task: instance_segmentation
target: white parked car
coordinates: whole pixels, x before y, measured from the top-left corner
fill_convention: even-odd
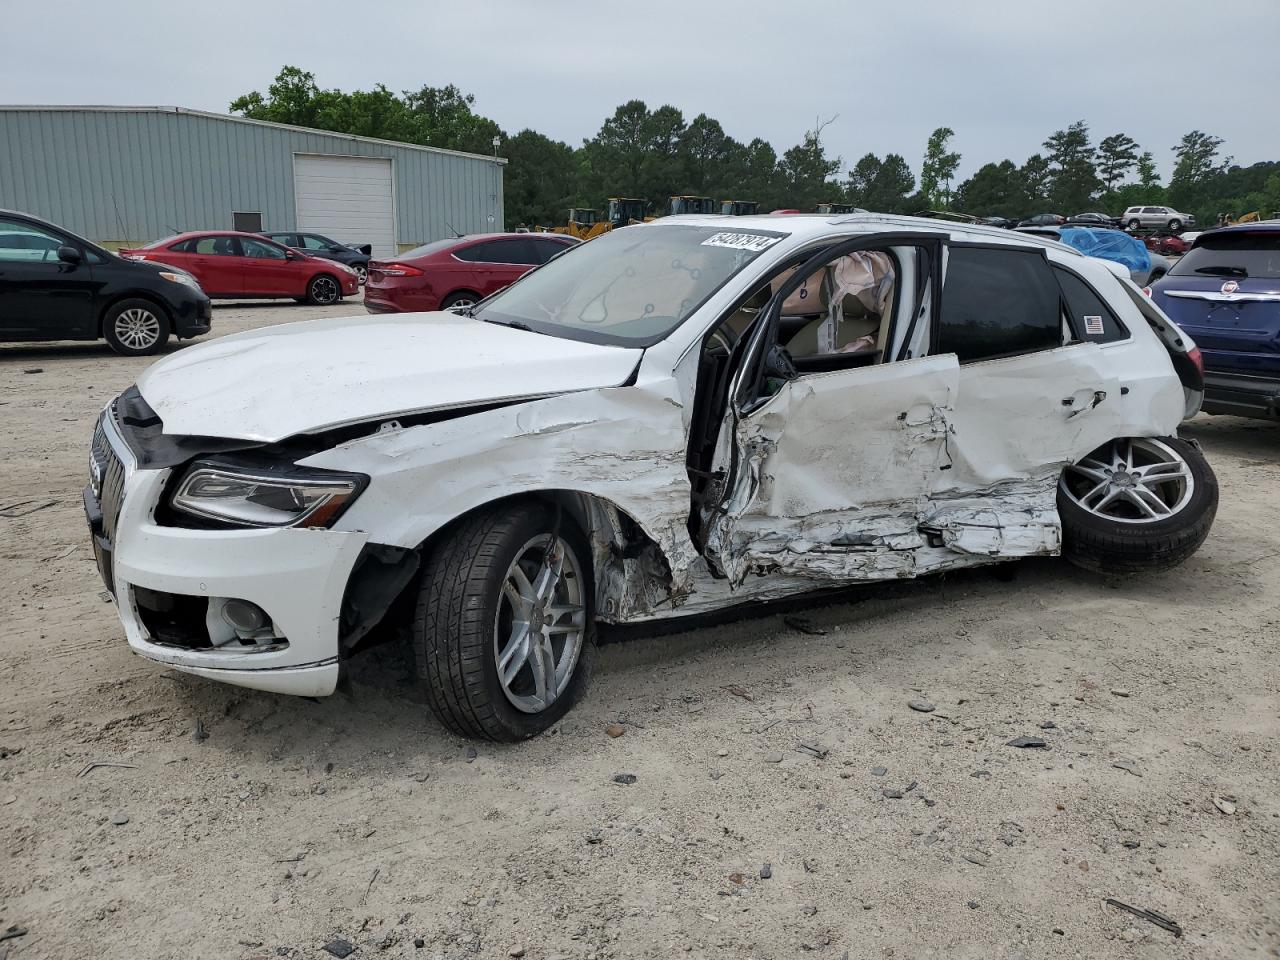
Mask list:
[[[432,709],[452,731],[505,741],[531,736],[555,722],[582,691],[596,621],[637,622],[870,580],[897,579],[1028,556],[1063,554],[1086,567],[1118,573],[1163,568],[1187,558],[1206,537],[1217,506],[1216,479],[1195,445],[1175,438],[1180,420],[1198,408],[1203,381],[1194,344],[1125,278],[1124,271],[1044,239],[981,226],[863,214],[847,216],[674,217],[621,229],[569,250],[463,315],[444,313],[316,320],[233,335],[165,357],[105,409],[94,436],[86,503],[100,567],[135,652],[182,671],[258,689],[308,695],[332,693],[347,661],[377,625],[406,624]]]
[[[1179,233],[1186,226],[1192,226],[1196,223],[1193,215],[1181,213],[1168,206],[1135,206],[1126,209],[1121,218],[1122,223],[1130,230],[1145,228],[1167,229],[1170,233]]]

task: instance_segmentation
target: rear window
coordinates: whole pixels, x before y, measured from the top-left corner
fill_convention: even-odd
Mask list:
[[[398,255],[397,259],[409,259],[427,256],[450,248],[459,244],[459,238],[449,238],[431,242],[414,248],[404,253]]]
[[[1178,261],[1170,271],[1170,275],[1191,277],[1220,276],[1230,278],[1280,279],[1280,233],[1225,233],[1219,236],[1201,236],[1195,246]]]

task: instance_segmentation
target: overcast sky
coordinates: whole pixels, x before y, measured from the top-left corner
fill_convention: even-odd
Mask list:
[[[1241,163],[1280,159],[1280,114],[1276,97],[1280,57],[1280,0],[1006,0],[857,2],[737,0],[468,0],[452,3],[219,0],[215,3],[63,1],[55,4],[5,3],[3,16],[4,52],[0,57],[0,104],[165,104],[225,112],[233,97],[268,85],[282,64],[312,71],[321,87],[368,88],[381,81],[395,91],[453,83],[476,96],[476,108],[512,134],[527,126],[575,145],[594,134],[618,104],[632,98],[680,107],[687,120],[705,111],[741,141],[762,135],[782,153],[820,118],[838,117],[823,133],[831,153],[841,154],[846,168],[867,151],[903,153],[917,175],[927,136],[938,125],[953,127],[962,178],[990,159],[1025,160],[1052,131],[1084,118],[1096,139],[1121,130],[1152,151],[1166,177],[1172,165],[1170,149],[1186,131],[1198,128],[1227,139],[1224,151]]]

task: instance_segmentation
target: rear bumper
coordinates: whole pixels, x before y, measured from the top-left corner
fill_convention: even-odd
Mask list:
[[[1210,371],[1205,372],[1205,394],[1202,410],[1207,413],[1269,419],[1280,419],[1280,378],[1266,377]]]

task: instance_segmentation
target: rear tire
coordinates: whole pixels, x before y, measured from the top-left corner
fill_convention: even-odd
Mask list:
[[[1179,564],[1192,555],[1206,539],[1216,514],[1219,496],[1217,479],[1196,444],[1176,438],[1126,438],[1109,443],[1065,470],[1058,488],[1057,505],[1063,528],[1063,555],[1073,564],[1098,573],[1119,574],[1166,570]],[[1149,504],[1165,503],[1156,512],[1167,510],[1169,514],[1147,517],[1140,506],[1128,506],[1128,490],[1137,493],[1139,487],[1155,492]],[[1115,475],[1144,476],[1145,481],[1116,483]],[[1106,485],[1095,498],[1095,482]],[[1129,451],[1127,462],[1124,453],[1126,443]]]
[[[445,298],[440,305],[440,310],[446,311],[467,309],[474,306],[482,299],[480,295],[469,291],[457,291]]]
[[[170,335],[170,323],[166,312],[152,301],[132,297],[113,305],[104,316],[102,328],[104,338],[113,351],[123,356],[142,356],[154,354],[166,343]]]
[[[466,737],[512,742],[535,736],[555,724],[581,695],[586,685],[594,636],[593,582],[586,540],[568,516],[557,516],[541,504],[520,504],[481,512],[448,531],[426,560],[412,627],[412,639],[417,673],[425,682],[430,709],[448,730]]]

